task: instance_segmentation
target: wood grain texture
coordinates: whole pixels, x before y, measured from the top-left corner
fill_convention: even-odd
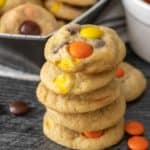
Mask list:
[[[37,101],[35,95],[35,89],[38,83],[33,82],[16,80],[12,79],[4,78],[0,77],[0,150],[68,150],[65,148],[55,144],[49,140],[43,135],[42,130],[42,119],[44,111],[44,107],[39,103]],[[147,90],[144,95],[139,98],[139,100],[128,105],[126,117],[127,120],[132,119],[142,121],[145,125],[146,130],[145,133],[146,137],[150,139],[150,64],[147,63],[138,58],[131,50],[132,49],[128,48],[128,52],[127,61],[139,68],[144,72],[148,80],[148,85]],[[19,100],[21,99],[29,103],[30,111],[27,115],[19,117],[12,116],[9,112],[8,103],[13,100]],[[125,137],[123,141],[119,144],[109,149],[111,150],[127,150],[127,142]]]

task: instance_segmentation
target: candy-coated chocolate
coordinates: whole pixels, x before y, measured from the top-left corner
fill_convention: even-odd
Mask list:
[[[6,3],[6,0],[0,0],[0,8],[4,7],[5,3]]]
[[[101,38],[103,35],[103,31],[98,27],[94,26],[91,26],[87,27],[83,27],[80,31],[80,35],[85,38],[90,39],[94,39]]]
[[[101,137],[104,133],[104,131],[95,131],[91,132],[87,131],[88,132],[84,132],[81,134],[87,138],[97,138]]]
[[[116,73],[116,77],[119,78],[123,77],[125,74],[125,72],[123,68],[117,68]]]
[[[66,59],[63,59],[58,63],[57,64],[59,67],[63,69],[68,70],[72,69],[72,67],[78,63],[78,60],[74,60],[74,61],[68,58],[64,58]]]
[[[69,53],[75,58],[80,58],[78,59],[85,58],[86,58],[90,56],[91,54],[92,56],[93,51],[93,47],[87,43],[83,41],[74,41],[76,42],[72,42],[69,46]]]
[[[60,10],[61,4],[60,2],[53,2],[51,6],[50,7],[51,12],[56,13]]]
[[[24,21],[21,25],[19,30],[20,34],[31,35],[40,35],[41,33],[41,29],[39,25],[35,22],[29,20],[25,20],[27,21]]]
[[[140,135],[144,134],[144,126],[141,122],[135,121],[128,121],[125,125],[125,130],[128,134],[133,135]]]
[[[18,100],[16,101],[14,101],[10,103],[9,108],[11,113],[15,115],[22,115],[28,112],[29,108],[26,102]]]
[[[149,146],[149,142],[145,137],[139,136],[134,136],[130,138],[129,137],[128,144],[129,148],[132,150],[148,150]]]
[[[67,94],[70,90],[70,86],[71,80],[70,76],[64,73],[62,74],[61,74],[55,79],[54,83],[56,87],[57,87],[62,94]]]

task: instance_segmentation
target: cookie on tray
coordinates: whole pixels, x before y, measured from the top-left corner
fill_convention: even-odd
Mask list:
[[[28,2],[36,4],[42,5],[41,0],[1,0],[0,3],[0,14],[1,14],[7,11],[20,5]]]
[[[0,32],[3,33],[16,34],[35,35],[45,35],[57,29],[58,27],[58,25],[56,20],[52,14],[51,14],[45,9],[38,5],[28,3],[21,5],[7,12],[1,17],[0,24]]]
[[[42,82],[40,83],[39,83],[36,93],[38,99],[44,106],[55,110],[59,112],[66,113],[82,113],[96,110],[104,107],[114,102],[120,95],[120,86],[118,86],[117,82],[113,81],[104,87],[94,91],[80,95],[73,95],[69,94],[65,95],[60,95],[56,94],[47,88],[46,87]]]
[[[57,1],[63,2],[67,4],[78,6],[85,7],[95,4],[97,0],[59,0]]]
[[[116,72],[117,79],[121,85],[121,91],[123,92],[123,96],[124,95],[127,102],[133,101],[135,100],[145,91],[147,83],[146,78],[145,78],[143,73],[138,69],[131,65],[125,62],[124,62],[120,64]],[[120,71],[120,76],[119,74]]]
[[[108,128],[116,124],[120,119],[124,117],[126,106],[125,100],[123,96],[120,96],[116,101],[109,105],[105,107],[98,110],[86,113],[72,114],[66,114],[60,113],[51,109],[47,109],[47,110],[49,117],[59,124],[64,126],[68,128],[78,132],[89,131],[102,130],[106,128]]]
[[[72,20],[76,18],[82,14],[83,12],[81,9],[75,8],[71,6],[64,4],[56,0],[45,0],[45,4],[46,8],[58,18],[66,20]]]
[[[82,133],[76,132],[60,125],[56,123],[51,119],[47,113],[46,113],[44,117],[43,126],[43,130],[45,135],[50,139],[55,142],[59,144],[67,147],[73,149],[78,149],[97,150],[102,150],[107,148],[118,143],[122,138],[124,134],[124,120],[122,119],[115,125],[113,127],[106,129],[102,131],[85,131]]]
[[[60,69],[51,63],[50,62],[46,62],[41,69],[41,73],[40,74],[41,80],[45,85],[47,88],[58,94],[70,94],[79,95],[83,93],[90,92],[105,86],[106,85],[110,82],[111,82],[114,77],[114,70],[103,72],[99,74],[95,74],[89,75],[91,74],[85,74],[81,72],[75,73],[68,73],[64,72]]]
[[[82,71],[88,73],[95,73],[102,72],[106,70],[109,70],[116,67],[124,58],[126,53],[125,46],[124,44],[116,33],[116,32],[109,28],[108,27],[91,25],[84,25],[70,24],[63,27],[54,34],[47,42],[45,49],[45,58],[53,63],[63,70],[69,72],[75,72]]]

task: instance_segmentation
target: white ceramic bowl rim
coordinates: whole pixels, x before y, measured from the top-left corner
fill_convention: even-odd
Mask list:
[[[138,5],[144,8],[144,9],[148,9],[150,12],[150,4],[148,4],[145,2],[143,1],[145,0],[132,0],[136,2],[134,3],[138,3],[136,4]]]
[[[149,26],[150,26],[150,8],[149,4],[145,4],[147,3],[143,1],[145,0],[122,0],[126,10],[128,12],[135,17],[140,21],[141,21],[145,24]]]

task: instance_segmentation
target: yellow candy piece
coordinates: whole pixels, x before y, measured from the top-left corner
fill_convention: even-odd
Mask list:
[[[1,8],[5,5],[6,1],[7,0],[0,0],[0,8]]]
[[[91,39],[90,38],[92,39],[101,38],[103,34],[103,32],[99,27],[93,26],[89,26],[87,27],[83,27],[80,31],[80,35],[83,37]]]
[[[71,87],[72,83],[71,85],[72,81],[71,78],[68,74],[62,73],[64,74],[60,74],[55,80],[54,83],[55,85],[59,90],[62,94],[66,94],[70,91]]]
[[[68,58],[65,58],[63,59],[59,62],[56,64],[61,68],[67,70],[71,70],[74,66],[78,64],[78,60],[74,60],[74,61]]]
[[[50,8],[51,12],[56,13],[60,10],[61,4],[60,2],[54,2],[52,3]]]

